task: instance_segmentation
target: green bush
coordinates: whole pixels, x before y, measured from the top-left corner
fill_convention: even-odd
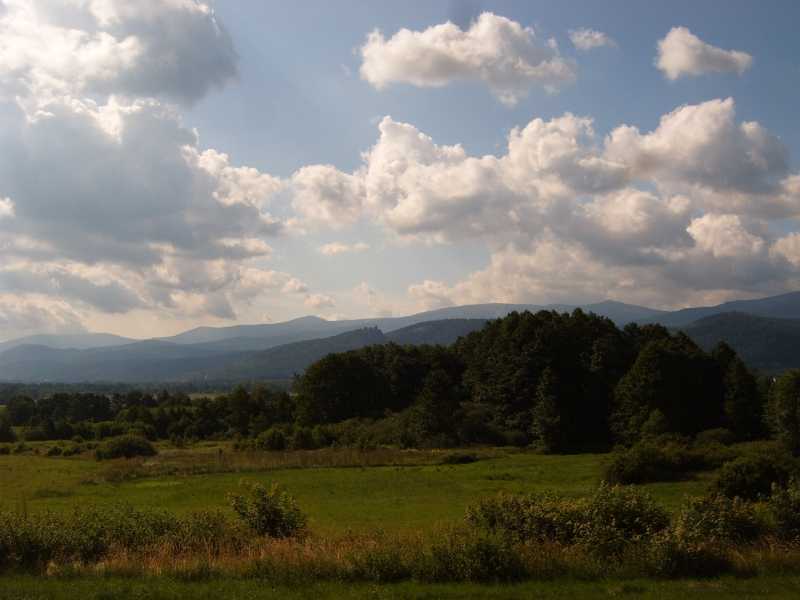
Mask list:
[[[493,534],[497,533],[516,542],[557,542],[569,544],[574,541],[576,534],[576,524],[582,520],[585,509],[585,502],[581,500],[566,500],[550,493],[521,495],[502,493],[497,496],[483,499],[467,509],[466,519],[468,524]]]
[[[429,547],[424,549],[411,566],[413,577],[421,581],[435,583],[442,582],[465,581],[482,583],[519,581],[526,576],[526,568],[518,550],[508,539],[501,536],[460,532],[449,532],[439,538]]]
[[[715,577],[733,571],[733,565],[726,551],[716,546],[702,541],[689,541],[676,536],[672,530],[668,530],[654,538],[646,548],[644,559],[645,572],[651,576],[663,578],[704,577]]]
[[[156,455],[157,451],[153,444],[145,438],[134,435],[124,435],[108,440],[96,449],[96,459],[103,460],[122,458],[147,457]]]
[[[658,438],[645,440],[625,450],[617,452],[603,474],[606,482],[623,485],[676,480],[691,472],[717,468],[733,456],[732,452],[720,444],[708,442],[701,445],[690,446],[684,439],[672,439],[668,436],[662,436]]]
[[[570,545],[579,543],[592,553],[606,554],[620,554],[629,544],[646,541],[669,525],[668,513],[656,505],[647,494],[633,488],[613,487],[602,484],[591,498],[576,500],[562,498],[549,494],[535,494],[524,496],[502,494],[494,498],[485,499],[467,509],[467,522],[474,527],[516,542],[553,542]]]
[[[307,518],[297,505],[296,500],[277,484],[273,484],[269,489],[260,484],[249,484],[244,482],[240,485],[246,488],[248,494],[230,494],[229,498],[232,508],[242,521],[259,535],[275,538],[297,537],[306,534]]]
[[[272,427],[261,433],[256,440],[256,445],[260,450],[278,451],[285,450],[287,446],[286,436],[282,430],[275,427]]]
[[[441,458],[440,463],[447,465],[457,465],[474,463],[481,459],[476,454],[460,452],[447,453]]]
[[[767,504],[768,511],[773,520],[775,534],[780,539],[796,543],[800,542],[800,483],[794,479],[788,486],[784,488],[774,485],[771,496]]]
[[[774,452],[751,455],[746,455],[723,465],[718,474],[712,486],[714,491],[729,498],[738,497],[749,500],[769,497],[774,483],[783,488],[797,472],[797,461],[785,453]]]
[[[62,456],[63,452],[63,451],[62,447],[58,446],[51,446],[46,453],[46,456],[51,457],[58,456]]]
[[[601,485],[587,503],[581,520],[577,525],[577,533],[576,538],[590,553],[602,556],[621,555],[629,545],[648,541],[656,534],[667,528],[669,524],[669,517],[665,510],[658,506],[648,494],[632,487]]]
[[[690,500],[676,515],[672,528],[676,537],[685,542],[719,544],[739,544],[756,540],[765,532],[765,526],[757,514],[753,505],[737,497],[732,499],[718,494],[714,494],[703,498]]]
[[[699,445],[716,444],[720,444],[726,446],[733,444],[736,440],[736,437],[733,432],[728,429],[722,428],[716,428],[699,432],[695,438],[695,443]]]
[[[293,450],[304,450],[313,449],[316,447],[313,435],[310,428],[301,426],[295,428],[292,435],[290,445]]]

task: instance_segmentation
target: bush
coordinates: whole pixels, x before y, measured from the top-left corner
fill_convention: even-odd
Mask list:
[[[723,465],[712,486],[714,491],[729,498],[738,497],[749,500],[754,500],[769,497],[774,483],[780,487],[785,487],[788,482],[797,471],[797,463],[789,454],[775,453],[744,456]]]
[[[241,483],[247,490],[249,494],[230,494],[229,498],[232,508],[242,521],[259,535],[275,538],[282,538],[302,536],[306,532],[307,518],[297,505],[295,499],[285,491],[278,484],[274,484],[268,489],[260,484],[253,484]]]
[[[737,497],[733,499],[717,494],[703,498],[690,500],[678,513],[673,524],[673,530],[678,539],[689,543],[736,544],[757,540],[765,531],[765,527],[754,510],[753,505]]]
[[[731,451],[717,443],[710,443],[700,446],[689,446],[685,440],[676,440],[664,435],[659,438],[643,441],[623,451],[617,452],[605,471],[605,481],[612,484],[635,484],[679,479],[690,472],[717,468],[733,456]]]
[[[653,536],[667,528],[669,524],[669,517],[665,510],[658,506],[648,494],[632,487],[625,487],[601,485],[589,500],[581,519],[577,526],[577,539],[589,552],[600,556],[619,555],[631,544],[649,541]]]
[[[647,547],[645,557],[645,569],[648,574],[655,577],[671,578],[694,577],[714,577],[733,571],[733,566],[732,562],[725,551],[717,547],[701,541],[689,541],[676,536],[671,529],[655,537]]]
[[[282,430],[274,427],[273,427],[263,432],[257,437],[256,442],[257,447],[262,450],[278,451],[285,450],[287,446],[286,436]]]
[[[313,449],[316,447],[310,427],[296,427],[291,438],[291,448],[295,450],[306,450]]]
[[[11,452],[11,447],[8,445],[0,445],[0,455],[9,455]]]
[[[601,485],[591,498],[578,500],[565,499],[549,494],[536,494],[525,496],[502,494],[494,498],[486,499],[467,509],[467,522],[475,527],[517,542],[580,544],[592,553],[609,554],[620,554],[628,544],[647,540],[668,526],[669,520],[667,513],[655,504],[649,496],[635,489]]]
[[[443,582],[464,581],[484,583],[518,581],[526,576],[526,568],[518,550],[509,540],[501,536],[460,532],[448,532],[423,551],[419,557],[412,563],[412,573],[415,579],[431,583]]]
[[[447,465],[457,465],[474,463],[480,460],[476,454],[470,453],[453,452],[453,453],[446,454],[441,458],[440,463]]]
[[[785,489],[775,485],[767,506],[769,513],[773,520],[775,534],[780,539],[796,543],[800,542],[800,483],[794,479]]]
[[[715,429],[706,430],[697,434],[695,441],[697,445],[720,444],[724,446],[729,446],[735,442],[736,438],[733,432],[728,429],[722,428],[717,428]]]
[[[107,441],[101,446],[96,449],[96,458],[99,460],[105,460],[119,458],[148,457],[156,455],[157,451],[153,444],[145,438],[133,435],[125,435],[119,437],[113,438]]]
[[[63,449],[59,446],[51,446],[46,453],[46,456],[51,457],[58,456],[62,456],[63,452]]]

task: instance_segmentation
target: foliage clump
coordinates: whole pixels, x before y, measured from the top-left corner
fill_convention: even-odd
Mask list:
[[[97,460],[105,460],[121,458],[148,457],[153,456],[157,454],[157,450],[151,442],[143,437],[135,435],[125,435],[108,440],[95,450]]]
[[[240,520],[259,535],[274,538],[302,537],[307,532],[307,517],[298,506],[295,499],[278,484],[273,484],[268,488],[260,484],[242,482],[246,492],[242,494],[233,493],[229,495],[230,504]]]
[[[719,471],[713,484],[713,489],[720,494],[730,498],[737,497],[749,500],[754,500],[769,497],[774,485],[785,487],[792,477],[798,473],[798,466],[797,461],[787,454],[779,452],[761,452],[742,456],[723,465]]]

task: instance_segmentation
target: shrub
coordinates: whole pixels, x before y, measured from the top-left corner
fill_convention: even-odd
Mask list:
[[[626,450],[616,453],[605,472],[605,480],[612,484],[634,484],[650,482],[675,480],[684,476],[689,472],[716,468],[732,457],[731,451],[718,444],[690,447],[684,439],[672,439],[668,436],[661,437],[640,442]]]
[[[99,460],[105,460],[119,458],[148,457],[156,455],[157,451],[151,442],[145,438],[133,435],[125,435],[119,437],[113,438],[107,441],[101,446],[96,449],[96,458]]]
[[[59,446],[51,446],[46,453],[46,456],[51,457],[58,456],[62,456],[63,452],[63,449]]]
[[[22,454],[31,451],[31,447],[23,442],[19,442],[13,446],[12,453],[15,454]]]
[[[0,455],[9,455],[11,452],[11,447],[8,445],[0,445]]]
[[[576,524],[580,521],[585,510],[585,502],[578,500],[566,500],[549,493],[542,494],[516,495],[502,493],[494,497],[484,499],[467,509],[466,520],[472,526],[493,534],[497,533],[516,542],[549,542],[573,543],[576,535]]]
[[[713,490],[729,498],[738,497],[751,500],[768,497],[774,483],[783,488],[797,471],[797,465],[795,460],[787,454],[774,452],[769,454],[746,455],[723,465],[713,485]]]
[[[565,544],[580,544],[592,553],[598,553],[604,555],[621,553],[629,544],[645,541],[668,526],[669,520],[667,513],[655,504],[648,495],[636,489],[602,485],[591,498],[579,500],[564,499],[550,494],[536,494],[525,496],[502,494],[494,498],[485,499],[474,506],[468,508],[466,519],[471,525],[515,542],[553,542]]]
[[[716,428],[703,431],[697,434],[695,441],[697,445],[720,444],[726,446],[733,444],[736,438],[733,432],[728,429],[722,428]]]
[[[589,552],[600,556],[619,555],[631,544],[649,541],[656,534],[669,526],[669,517],[665,510],[658,506],[648,494],[632,487],[609,486],[604,484],[600,486],[587,503],[586,508],[578,525],[576,538]]]
[[[248,484],[243,482],[242,486],[247,489],[248,494],[230,494],[229,498],[232,508],[242,521],[259,535],[275,538],[281,538],[301,536],[306,532],[307,518],[297,505],[295,499],[277,484],[273,484],[269,489],[260,484]]]
[[[441,582],[464,581],[485,583],[517,581],[523,579],[526,574],[525,565],[517,548],[507,539],[501,536],[454,531],[446,533],[424,550],[412,564],[412,573],[416,579],[427,582]]]
[[[273,427],[261,433],[256,440],[256,444],[259,449],[265,450],[276,451],[285,450],[287,445],[285,433],[280,429]]]
[[[655,577],[671,578],[692,577],[715,577],[733,570],[733,564],[726,552],[715,546],[701,541],[690,541],[677,537],[672,530],[668,530],[654,538],[647,547],[645,557],[645,569],[648,574]]]
[[[470,464],[478,461],[479,457],[475,454],[471,453],[453,452],[444,455],[440,460],[441,464],[450,465]]]
[[[296,427],[291,438],[291,448],[297,450],[302,450],[313,449],[316,447],[310,427]]]
[[[794,479],[786,488],[781,488],[775,484],[767,506],[770,516],[772,517],[776,536],[784,541],[800,542],[800,483]]]
[[[751,542],[764,534],[765,528],[755,511],[753,505],[737,497],[732,499],[718,494],[714,494],[703,498],[690,500],[678,513],[673,524],[673,530],[678,539],[685,542],[719,544]]]

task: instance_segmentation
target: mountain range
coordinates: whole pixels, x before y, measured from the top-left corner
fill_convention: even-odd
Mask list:
[[[52,381],[65,382],[113,381],[124,382],[210,381],[228,382],[261,379],[288,379],[328,353],[350,350],[373,344],[392,342],[403,344],[450,344],[459,337],[482,327],[487,320],[504,316],[513,311],[553,310],[568,313],[578,307],[571,305],[482,304],[444,308],[408,316],[332,321],[310,316],[279,323],[214,328],[201,327],[170,337],[138,341],[107,334],[39,335],[0,343],[0,380],[33,382]],[[800,365],[800,323],[800,291],[764,299],[730,302],[716,306],[690,308],[669,312],[611,301],[580,306],[583,310],[610,318],[619,325],[657,323],[685,331],[704,347],[710,347],[723,339],[732,345],[751,366],[771,372]]]

